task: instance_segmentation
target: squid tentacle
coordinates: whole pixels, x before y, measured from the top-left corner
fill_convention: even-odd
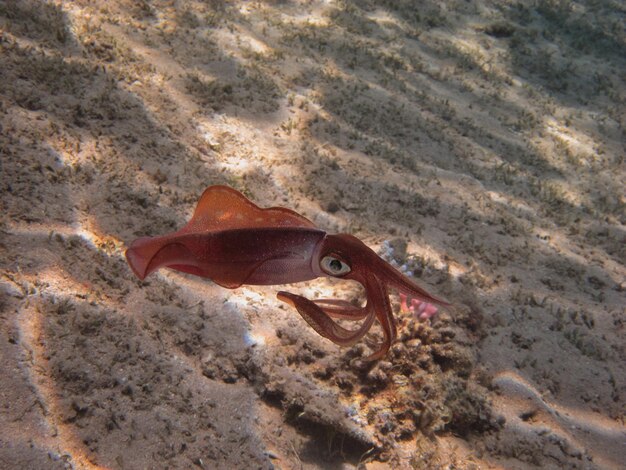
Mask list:
[[[367,309],[367,314],[364,321],[357,330],[349,330],[344,328],[339,325],[319,306],[312,301],[304,297],[284,291],[280,291],[277,295],[278,299],[294,307],[310,326],[320,335],[327,338],[336,344],[342,346],[351,346],[357,342],[368,332],[376,318],[376,311],[369,303],[363,308]]]
[[[354,321],[361,320],[367,316],[369,312],[367,305],[362,307],[356,306],[349,302],[342,299],[316,299],[312,301],[331,317],[344,319]]]
[[[371,301],[372,305],[383,331],[383,341],[378,350],[364,359],[368,361],[373,361],[379,359],[385,355],[397,336],[397,331],[395,323],[393,319],[391,305],[387,288],[378,278],[374,278],[366,283],[366,289],[368,293],[368,301]]]
[[[381,267],[386,279],[386,283],[396,289],[400,294],[404,294],[409,298],[415,298],[421,301],[432,304],[437,304],[443,307],[451,306],[450,303],[431,294],[409,279],[404,276],[394,268],[382,261]]]

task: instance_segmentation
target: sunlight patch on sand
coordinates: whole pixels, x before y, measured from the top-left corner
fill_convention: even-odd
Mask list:
[[[78,237],[86,243],[90,247],[96,250],[104,253],[110,256],[114,254],[121,257],[123,254],[122,249],[123,243],[119,240],[109,235],[99,234],[94,231],[87,228],[82,224],[77,223],[72,225],[61,224],[49,222],[44,224],[30,223],[21,223],[11,222],[9,225],[9,232],[16,235],[26,235],[52,239],[56,235],[60,235],[66,238],[74,236]],[[111,244],[115,247],[114,251],[101,249],[107,244]]]
[[[391,25],[398,28],[402,28],[402,24],[394,15],[389,12],[382,9],[376,9],[376,10],[366,15],[366,18],[384,27]]]
[[[281,16],[285,22],[290,22],[301,27],[314,26],[319,28],[330,27],[330,19],[325,14],[327,10],[324,8],[333,3],[332,0],[325,0],[318,2],[319,6],[311,10],[304,9],[302,13],[296,14],[288,14],[283,12]]]
[[[594,147],[598,144],[593,139],[574,128],[565,126],[554,118],[550,118],[545,123],[545,130],[553,139],[557,148],[557,157],[560,160],[565,159],[575,163],[578,166],[590,167],[593,160],[595,160],[596,149]]]
[[[569,448],[569,452],[578,452],[582,455],[587,447],[596,462],[605,464],[609,468],[616,468],[621,450],[626,443],[626,427],[616,421],[596,413],[562,405],[541,396],[540,392],[529,382],[517,373],[510,371],[503,371],[494,378],[493,382],[503,393],[496,400],[496,406],[506,418],[507,426],[515,428],[517,433],[529,435],[552,433],[555,441],[562,447]],[[588,446],[592,441],[594,445]]]
[[[93,464],[84,445],[72,431],[72,425],[62,422],[60,418],[62,414],[60,410],[61,405],[56,398],[59,394],[53,381],[49,376],[46,369],[47,359],[47,351],[42,322],[42,313],[33,305],[27,305],[17,317],[16,321],[20,334],[21,341],[27,353],[31,355],[31,366],[25,369],[42,405],[46,411],[45,415],[46,423],[54,432],[56,436],[55,443],[61,447],[59,454],[69,456],[72,462],[80,468],[93,469],[105,468]],[[42,448],[49,448],[49,446],[42,442]]]

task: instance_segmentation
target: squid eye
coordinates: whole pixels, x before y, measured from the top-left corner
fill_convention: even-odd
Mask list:
[[[347,264],[339,259],[333,256],[326,256],[321,260],[320,265],[321,269],[328,274],[334,276],[340,276],[348,273],[351,271],[351,267]]]

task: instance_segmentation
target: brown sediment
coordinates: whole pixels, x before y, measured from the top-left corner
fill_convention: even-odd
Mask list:
[[[418,13],[412,2],[10,2],[0,7],[0,346],[2,355],[0,463],[9,468],[145,468],[153,466],[216,468],[258,467],[323,468],[340,464],[378,468],[539,468],[543,467],[618,468],[625,459],[624,240],[624,32],[617,7],[585,0],[574,2],[422,2]],[[360,305],[360,293],[353,284],[324,280],[292,286],[225,289],[191,276],[165,271],[138,282],[122,256],[132,239],[172,232],[186,223],[202,190],[213,184],[231,185],[263,206],[295,209],[325,231],[353,233],[452,306],[425,323],[398,312],[398,340],[386,358],[372,365],[361,361],[382,340],[377,328],[361,343],[344,350],[315,335],[301,318],[275,298],[285,289],[311,298],[342,298]]]

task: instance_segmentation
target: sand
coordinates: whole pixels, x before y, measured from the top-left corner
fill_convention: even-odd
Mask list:
[[[286,469],[483,468],[553,468],[618,469],[626,459],[626,193],[625,189],[626,11],[618,1],[332,1],[204,2],[97,0],[42,2],[0,1],[0,430],[0,467],[11,469],[282,468]],[[278,289],[318,298],[358,299],[363,293],[352,283],[323,280],[285,286],[222,288],[207,280],[163,269],[141,283],[125,263],[124,250],[136,237],[168,233],[186,224],[202,191],[211,184],[229,184],[262,206],[284,206],[298,211],[325,230],[354,234],[429,290],[454,304],[425,323],[402,311],[393,297],[400,337],[385,359],[371,365],[360,361],[381,341],[378,327],[355,347],[341,348],[318,336],[296,312],[276,299]]]

